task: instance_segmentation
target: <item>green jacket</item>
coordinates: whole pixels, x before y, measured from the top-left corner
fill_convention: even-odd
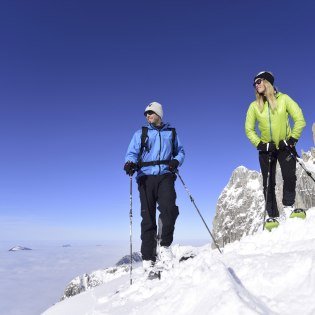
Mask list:
[[[257,102],[255,101],[251,103],[247,112],[245,124],[245,130],[247,137],[256,148],[260,141],[265,143],[273,141],[276,145],[278,149],[279,141],[292,137],[298,140],[302,131],[306,124],[302,111],[298,104],[287,95],[278,92],[276,96],[277,102],[277,106],[275,110],[272,110],[267,101],[264,104],[263,112],[260,112]],[[294,126],[291,131],[288,115],[290,115],[294,122]],[[260,137],[255,130],[256,120],[258,123],[258,128],[260,132]]]

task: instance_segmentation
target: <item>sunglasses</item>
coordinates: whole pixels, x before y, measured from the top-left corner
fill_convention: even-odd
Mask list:
[[[155,112],[150,110],[148,112],[147,110],[144,114],[145,116],[150,115],[156,114],[155,113]]]
[[[258,85],[265,79],[257,79],[253,84],[254,88],[257,84]]]

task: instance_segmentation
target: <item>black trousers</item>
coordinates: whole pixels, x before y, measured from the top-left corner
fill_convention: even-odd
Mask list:
[[[138,187],[140,195],[141,209],[141,215],[142,219],[141,226],[141,238],[142,242],[141,247],[141,251],[143,260],[156,260],[156,256],[157,238],[159,241],[161,246],[170,246],[173,240],[173,236],[174,232],[176,219],[179,213],[176,203],[175,180],[177,175],[169,173],[168,174],[143,176],[138,179]],[[158,203],[159,217],[159,231],[157,231],[156,214],[156,206]]]
[[[287,150],[278,150],[273,152],[271,156],[270,175],[270,181],[269,185],[267,202],[266,207],[269,217],[278,217],[279,213],[277,205],[275,191],[276,179],[276,165],[278,160],[280,165],[283,181],[283,197],[282,202],[284,206],[290,206],[294,205],[296,192],[295,193],[296,185],[296,161],[290,154]],[[261,151],[259,153],[259,159],[261,170],[263,177],[264,196],[266,201],[267,191],[267,179],[269,163],[268,160],[269,153]]]

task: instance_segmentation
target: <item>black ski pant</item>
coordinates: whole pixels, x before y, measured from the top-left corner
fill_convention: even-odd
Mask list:
[[[142,242],[141,247],[142,259],[155,261],[156,259],[157,238],[159,241],[161,246],[170,246],[173,240],[173,236],[174,232],[176,219],[179,213],[178,208],[175,203],[176,201],[175,182],[176,176],[175,174],[168,173],[161,175],[149,175],[143,176],[138,179],[138,187],[140,195],[141,209],[141,215],[142,219],[141,226],[141,238]],[[156,212],[156,206],[158,203],[159,217],[159,230],[157,233]]]
[[[270,153],[262,151],[259,152],[259,159],[263,180],[264,194],[265,200],[267,200],[266,207],[269,217],[278,217],[279,213],[277,205],[275,192],[276,180],[276,165],[278,160],[280,165],[283,181],[283,197],[282,202],[284,206],[290,206],[294,205],[296,192],[295,193],[296,185],[296,161],[290,154],[287,150],[277,150],[276,152]],[[267,196],[267,180],[269,165],[269,154],[271,154],[270,173],[270,179],[268,193],[268,199]]]

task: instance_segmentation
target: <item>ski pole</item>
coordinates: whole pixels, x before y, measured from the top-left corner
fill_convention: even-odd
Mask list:
[[[130,175],[130,210],[129,214],[130,222],[130,285],[132,285],[132,266],[133,268],[132,259],[133,261],[132,254],[132,175]]]
[[[271,153],[269,153],[268,156],[268,165],[267,182],[266,192],[265,203],[265,208],[263,222],[263,231],[265,228],[265,224],[267,209],[268,195],[270,183],[270,178],[271,162]]]
[[[300,165],[309,177],[315,182],[315,178],[312,176],[311,172],[307,170],[303,164],[297,159],[297,157],[292,151],[289,147],[286,147],[287,150],[290,154],[295,160],[296,162],[300,164]]]
[[[184,182],[178,170],[174,171],[176,172],[180,179],[185,189],[189,196],[191,201],[195,207],[206,228],[208,231],[216,247],[221,254],[223,254],[222,253],[213,236],[204,219],[195,203],[195,202],[187,187]]]

